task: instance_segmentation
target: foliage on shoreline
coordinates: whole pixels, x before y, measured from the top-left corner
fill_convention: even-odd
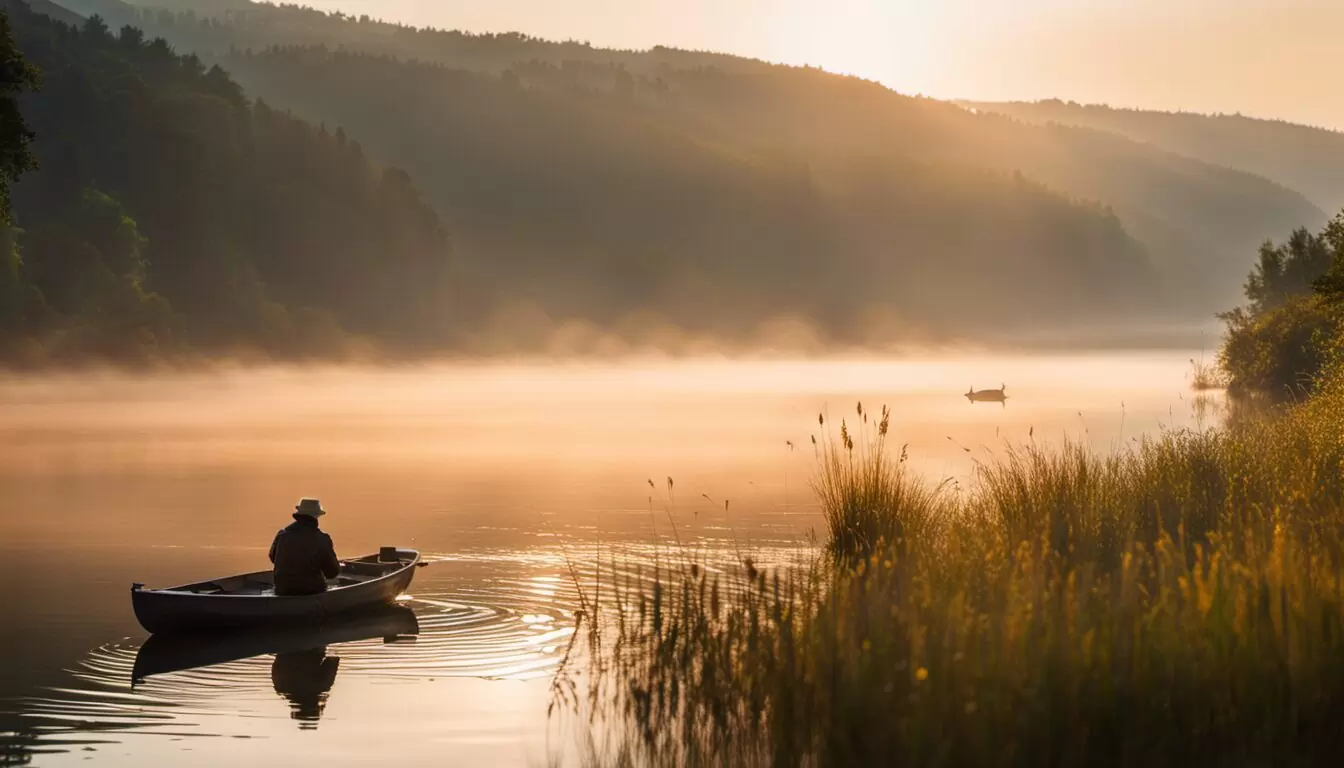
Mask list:
[[[1303,764],[1335,755],[1342,741],[1335,723],[1344,712],[1344,454],[1344,377],[1332,373],[1310,401],[1275,416],[1251,417],[1230,428],[1165,433],[1129,451],[1100,457],[1079,446],[1025,445],[978,469],[973,487],[909,495],[881,434],[822,441],[818,485],[823,508],[844,518],[830,521],[832,557],[819,557],[810,567],[763,572],[746,560],[740,573],[721,574],[693,565],[663,567],[654,580],[607,592],[606,622],[589,622],[595,680],[588,703],[602,718],[607,738],[593,742],[594,763],[635,765],[998,765]],[[849,530],[881,531],[890,538],[875,545]]]
[[[1205,392],[1212,390],[1225,389],[1227,385],[1227,379],[1220,365],[1207,363],[1202,360],[1190,359],[1191,367],[1190,379],[1191,389],[1197,392]]]
[[[1236,394],[1263,394],[1275,399],[1299,399],[1310,394],[1322,371],[1339,358],[1344,330],[1344,212],[1339,213],[1318,236],[1300,228],[1281,246],[1268,242],[1261,247],[1258,260],[1244,287],[1248,304],[1221,315],[1228,329],[1218,362],[1228,376],[1228,388]]]

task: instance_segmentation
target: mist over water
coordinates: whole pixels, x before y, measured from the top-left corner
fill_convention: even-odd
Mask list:
[[[683,543],[720,558],[745,550],[780,561],[804,553],[819,519],[808,484],[819,413],[862,430],[855,408],[892,407],[891,439],[907,446],[912,467],[931,481],[969,482],[976,463],[1014,443],[1083,440],[1100,452],[1125,450],[1146,433],[1216,424],[1220,404],[1190,396],[1188,351],[1067,355],[944,355],[893,359],[550,361],[460,363],[398,368],[352,367],[236,368],[205,373],[13,376],[0,380],[0,578],[11,628],[0,642],[0,738],[9,754],[42,753],[41,765],[74,762],[90,754],[123,765],[191,759],[221,764],[320,750],[373,759],[375,734],[401,733],[400,750],[423,762],[451,754],[469,763],[536,764],[553,748],[545,715],[549,683],[573,631],[577,601],[570,568],[587,578],[603,563],[648,564],[672,546],[672,524]],[[265,548],[298,496],[319,496],[331,513],[322,521],[344,558],[393,544],[421,549],[434,564],[418,573],[405,603],[419,618],[418,636],[332,644],[324,653],[342,661],[302,709],[274,675],[271,655],[155,676],[132,689],[131,676],[143,639],[125,592],[133,580],[163,586],[265,567]],[[1007,403],[969,403],[965,392],[1005,385]]]
[[[582,754],[614,721],[683,718],[689,679],[741,672],[750,696],[710,691],[711,732],[667,724],[668,744],[726,745],[766,761],[808,742],[833,755],[966,755],[1008,760],[1088,752],[1187,756],[1329,737],[1332,609],[1342,601],[1321,573],[1332,545],[1318,535],[1344,500],[1334,433],[1341,383],[1325,372],[1343,333],[1344,132],[1264,118],[1330,113],[1323,63],[1325,2],[1130,1],[1084,11],[1057,2],[989,3],[645,2],[587,15],[572,3],[315,0],[317,7],[234,0],[0,0],[4,127],[0,146],[0,765],[589,765]],[[259,626],[218,633],[144,633],[127,592],[187,584],[213,595],[226,575],[265,572],[268,546],[302,497],[317,497],[341,561],[396,547],[413,582],[392,604],[286,625],[271,612],[285,601],[258,589],[192,601],[257,610]],[[1174,440],[1098,476],[1084,461],[1057,475],[1091,500],[1059,500],[1051,478],[1008,478],[1019,498],[981,519],[977,484],[1002,456],[1061,457],[1064,444],[1115,457],[1171,430],[1216,430],[1230,411],[1221,388],[1263,400],[1313,392],[1281,421]],[[714,615],[743,593],[746,624],[724,618],[725,644],[680,621],[656,572],[692,563],[680,594]],[[968,514],[940,527],[882,474],[877,449],[943,495],[927,514]],[[651,635],[605,640],[614,594],[650,598]],[[593,673],[627,672],[614,646],[682,660],[642,680]],[[828,537],[812,483],[823,451],[831,460],[821,485],[840,536]],[[1204,599],[1209,591],[1265,608],[1247,622]],[[342,587],[391,564],[376,556],[343,568]],[[779,722],[721,719],[764,702]],[[1140,673],[1116,687],[1113,660],[1133,657]],[[1085,597],[1046,617],[1043,594]],[[787,748],[751,753],[753,731]]]

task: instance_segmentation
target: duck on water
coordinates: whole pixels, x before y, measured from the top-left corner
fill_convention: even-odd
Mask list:
[[[1008,398],[1006,394],[1006,385],[1001,384],[1001,388],[997,390],[991,389],[976,391],[973,386],[970,389],[965,395],[969,402],[997,402],[1005,405]]]

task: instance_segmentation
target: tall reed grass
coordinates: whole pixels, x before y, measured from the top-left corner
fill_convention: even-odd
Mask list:
[[[1206,363],[1202,358],[1198,361],[1192,358],[1190,362],[1191,366],[1190,380],[1192,390],[1199,392],[1226,388],[1228,377],[1218,364]]]
[[[829,527],[828,552],[806,567],[763,571],[748,562],[734,575],[692,566],[663,567],[652,579],[607,592],[607,621],[590,622],[591,703],[610,737],[592,750],[595,763],[654,765],[1302,765],[1335,762],[1344,744],[1344,438],[1344,387],[1336,377],[1313,400],[1275,417],[1241,420],[1235,429],[1166,433],[1124,453],[1100,457],[1077,445],[1025,445],[982,467],[970,489],[919,487],[886,444],[886,426],[819,442],[815,488]]]
[[[871,424],[860,402],[856,408],[857,445],[846,419],[842,419],[837,440],[825,430],[821,442],[813,441],[818,450],[818,470],[812,481],[812,487],[822,510],[828,529],[828,551],[841,563],[868,557],[886,545],[906,551],[913,545],[917,546],[932,529],[939,500],[939,488],[931,489],[911,475],[906,466],[907,453],[904,445],[896,458],[889,453],[886,441],[890,424],[890,410],[884,406],[878,420]],[[825,415],[818,415],[819,426],[826,427]]]

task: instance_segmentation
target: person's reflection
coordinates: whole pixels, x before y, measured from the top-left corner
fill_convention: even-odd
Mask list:
[[[303,651],[276,654],[272,667],[271,674],[274,690],[291,704],[291,718],[300,721],[300,728],[316,728],[324,709],[328,694],[334,683],[340,661],[339,657],[327,657],[325,646]]]

